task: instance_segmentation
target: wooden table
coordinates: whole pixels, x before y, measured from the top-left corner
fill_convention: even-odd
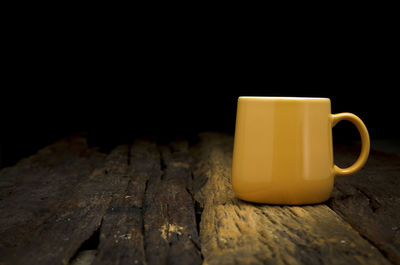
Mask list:
[[[183,139],[162,143],[152,140],[136,140],[130,145],[120,145],[107,152],[88,146],[86,136],[78,136],[64,139],[41,150],[36,154],[0,171],[0,264],[209,264],[400,264],[400,156],[373,151],[365,168],[353,176],[336,179],[335,188],[331,199],[324,204],[301,206],[275,206],[247,203],[236,198],[231,189],[230,177],[233,136],[215,133],[202,133],[195,139]],[[335,162],[342,166],[351,164],[359,151],[358,146],[335,146]]]

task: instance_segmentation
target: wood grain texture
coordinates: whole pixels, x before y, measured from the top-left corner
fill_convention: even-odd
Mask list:
[[[337,212],[361,234],[377,247],[386,256],[395,264],[400,264],[400,156],[392,154],[387,154],[380,152],[372,151],[368,161],[364,169],[354,175],[348,177],[338,178],[335,181],[335,187],[332,198],[329,205]],[[359,152],[359,147],[352,145],[347,146],[343,145],[335,149],[335,162],[344,167],[349,165],[354,162],[355,157]]]
[[[130,153],[130,163],[127,177],[129,181],[123,184],[125,188],[114,194],[109,207],[103,218],[100,237],[100,243],[94,264],[201,264],[201,259],[194,210],[194,201],[190,193],[191,189],[190,161],[187,149],[187,143],[183,141],[176,142],[169,145],[159,147],[153,141],[136,141],[132,146]]]
[[[272,206],[248,203],[237,199],[232,192],[230,180],[233,137],[228,135],[206,133],[200,135],[198,144],[189,148],[187,140],[179,140],[161,144],[148,140],[137,140],[131,145],[119,145],[106,155],[88,146],[86,138],[81,136],[66,138],[41,150],[37,154],[22,160],[14,166],[0,171],[0,264],[201,264],[352,264],[389,264],[389,260],[399,265],[400,198],[399,187],[400,160],[398,156],[373,151],[366,167],[354,176],[337,179],[333,196],[327,204],[311,205],[299,207],[290,206]],[[352,164],[358,152],[358,148],[343,146],[335,149],[335,162],[341,166]],[[203,210],[201,217],[199,238],[195,209],[200,205]],[[88,238],[95,238],[96,244],[88,249],[84,247]],[[197,219],[200,215],[197,208]]]
[[[379,251],[365,240],[336,214],[324,204],[300,207],[288,206],[272,206],[247,203],[236,198],[232,192],[230,179],[233,137],[227,136],[222,136],[218,134],[202,134],[200,143],[191,150],[196,160],[196,168],[194,172],[194,183],[206,183],[195,193],[195,199],[199,201],[204,208],[200,225],[200,235],[204,264],[351,264],[390,264]]]
[[[191,193],[192,187],[189,155],[186,142],[178,142],[172,145],[160,147],[162,166],[162,174],[154,174],[150,176],[146,191],[144,209],[144,225],[146,254],[148,264],[200,264],[202,261],[199,249],[199,242],[194,209],[194,201]]]
[[[24,246],[28,240],[32,238],[32,233],[37,229],[48,219],[57,212],[64,199],[69,198],[71,191],[99,165],[103,163],[105,155],[92,148],[88,148],[86,138],[77,136],[77,137],[66,138],[40,150],[37,154],[22,160],[14,166],[0,171],[0,210],[1,214],[0,223],[0,261],[6,258],[15,248]]]
[[[68,198],[61,202],[55,210],[26,240],[23,245],[19,245],[14,251],[6,252],[7,264],[68,264],[71,258],[83,242],[90,237],[93,233],[101,224],[102,217],[108,206],[113,194],[123,185],[120,184],[126,180],[125,176],[127,168],[128,149],[127,146],[120,146],[113,150],[104,163],[76,185],[74,189],[68,193]]]
[[[62,141],[46,148],[12,168],[1,170],[1,206],[9,214],[0,218],[1,228],[1,249],[0,264],[63,264],[88,262],[94,260],[92,264],[198,264],[202,262],[192,194],[192,180],[190,160],[187,141],[182,140],[159,146],[153,141],[137,140],[131,146],[122,145],[115,148],[107,156],[87,147],[85,138],[77,138]],[[84,249],[78,251],[85,241],[99,233],[98,245],[93,249]],[[46,196],[47,200],[38,205],[38,201],[43,201],[41,196]],[[20,208],[9,209],[14,205]]]
[[[153,176],[161,176],[160,155],[155,143],[148,141],[136,141],[132,146],[130,150],[129,167],[127,174],[127,182],[119,192],[113,194],[113,198],[108,209],[103,218],[103,222],[101,227],[100,242],[94,264],[146,264],[146,256],[144,242],[143,204],[148,180]]]

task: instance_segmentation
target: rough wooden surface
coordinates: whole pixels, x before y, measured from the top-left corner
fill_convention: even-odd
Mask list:
[[[108,210],[104,216],[101,228],[100,243],[94,264],[201,264],[201,259],[194,210],[194,201],[191,195],[191,186],[190,161],[188,161],[187,144],[183,142],[172,143],[171,146],[163,146],[159,147],[153,142],[138,141],[133,144],[130,154],[130,169],[128,175],[129,182],[123,186],[127,187],[115,194]]]
[[[50,218],[56,215],[63,203],[63,200],[69,197],[72,190],[84,179],[92,172],[94,168],[103,162],[105,156],[94,149],[89,149],[86,144],[86,140],[83,136],[65,139],[43,149],[33,156],[22,160],[13,167],[3,169],[0,173],[0,210],[1,214],[0,223],[0,261],[7,260],[10,255],[15,252],[17,248],[24,249],[29,241],[34,238],[34,233]]]
[[[71,138],[57,143],[42,150],[37,154],[22,161],[14,167],[1,170],[1,195],[0,208],[4,214],[0,219],[1,227],[0,264],[88,264],[92,262],[96,264],[201,264],[201,258],[195,212],[195,203],[191,194],[192,189],[190,160],[187,141],[173,142],[169,145],[158,146],[154,141],[136,141],[131,146],[125,145],[118,146],[106,156],[95,149],[89,149],[84,138]],[[88,239],[97,243],[89,249],[84,248]]]
[[[205,182],[197,179],[207,179],[206,184],[196,193],[196,198],[204,208],[201,219],[200,230],[201,245],[205,264],[352,264],[390,264],[379,251],[357,233],[334,212],[325,205],[306,206],[300,207],[258,205],[244,202],[235,197],[231,188],[230,178],[231,168],[232,144],[233,139],[229,136],[222,137],[215,134],[203,134],[199,145],[193,148],[193,152],[197,160],[197,164],[194,176],[196,182]]]
[[[92,235],[92,234],[101,224],[102,217],[108,206],[113,194],[123,185],[127,162],[126,161],[128,150],[126,146],[120,146],[113,150],[104,163],[96,169],[89,175],[77,184],[75,189],[69,194],[69,198],[63,200],[52,215],[42,224],[36,230],[27,241],[25,245],[16,249],[11,260],[11,264],[68,264],[69,260],[76,252],[81,244]]]
[[[400,161],[398,156],[373,152],[364,170],[353,176],[337,179],[333,196],[327,203],[311,206],[294,207],[253,204],[236,199],[231,189],[230,176],[233,137],[221,134],[207,133],[200,135],[198,143],[190,147],[185,139],[161,143],[151,140],[136,140],[132,144],[116,146],[107,154],[88,146],[86,138],[82,136],[67,138],[43,149],[33,156],[22,160],[14,166],[0,170],[0,264],[69,264],[73,265],[106,264],[348,264],[399,264],[400,198],[399,184]],[[335,162],[342,166],[353,163],[359,149],[352,147],[335,148]]]
[[[335,182],[335,189],[329,205],[366,238],[385,254],[393,263],[400,264],[400,156],[392,154],[386,154],[372,150],[368,162],[363,170],[349,177],[337,178]],[[349,165],[354,162],[354,154],[359,153],[359,148],[352,146],[350,147],[342,146],[334,151],[338,154],[334,161],[344,166]]]
[[[164,146],[160,148],[163,173],[162,175],[154,175],[149,179],[145,202],[144,219],[145,223],[144,227],[146,236],[146,252],[148,255],[148,264],[201,264],[201,257],[199,249],[199,243],[195,217],[194,202],[191,193],[192,188],[189,155],[187,149],[187,144],[182,143],[180,144],[175,144],[170,147]]]
[[[159,155],[155,143],[141,141],[133,144],[130,150],[130,155],[127,159],[127,164],[129,158],[129,168],[126,173],[126,181],[118,193],[113,193],[113,198],[107,211],[104,216],[100,232],[100,242],[94,264],[146,264],[146,256],[144,244],[143,221],[143,215],[142,211],[147,183],[151,175],[161,175]]]

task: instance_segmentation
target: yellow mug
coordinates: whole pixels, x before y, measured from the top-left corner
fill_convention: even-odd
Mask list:
[[[370,144],[368,131],[361,119],[350,113],[331,114],[330,98],[271,97],[239,97],[238,101],[234,145],[232,171],[232,186],[237,197],[243,200],[260,203],[297,205],[319,203],[329,199],[333,188],[334,176],[343,176],[352,174],[361,169],[368,159]],[[362,147],[360,155],[353,165],[344,169],[333,164],[332,127],[342,120],[351,121],[357,128],[361,136]]]

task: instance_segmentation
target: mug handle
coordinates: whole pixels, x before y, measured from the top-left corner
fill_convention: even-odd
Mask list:
[[[334,172],[335,176],[345,176],[350,175],[356,172],[362,168],[366,162],[368,158],[370,149],[370,143],[369,134],[367,129],[365,125],[361,119],[355,115],[351,113],[340,113],[331,115],[332,119],[332,128],[340,121],[345,120],[352,122],[357,128],[360,134],[361,138],[361,151],[359,156],[355,163],[349,167],[343,169],[335,165],[334,166]]]

